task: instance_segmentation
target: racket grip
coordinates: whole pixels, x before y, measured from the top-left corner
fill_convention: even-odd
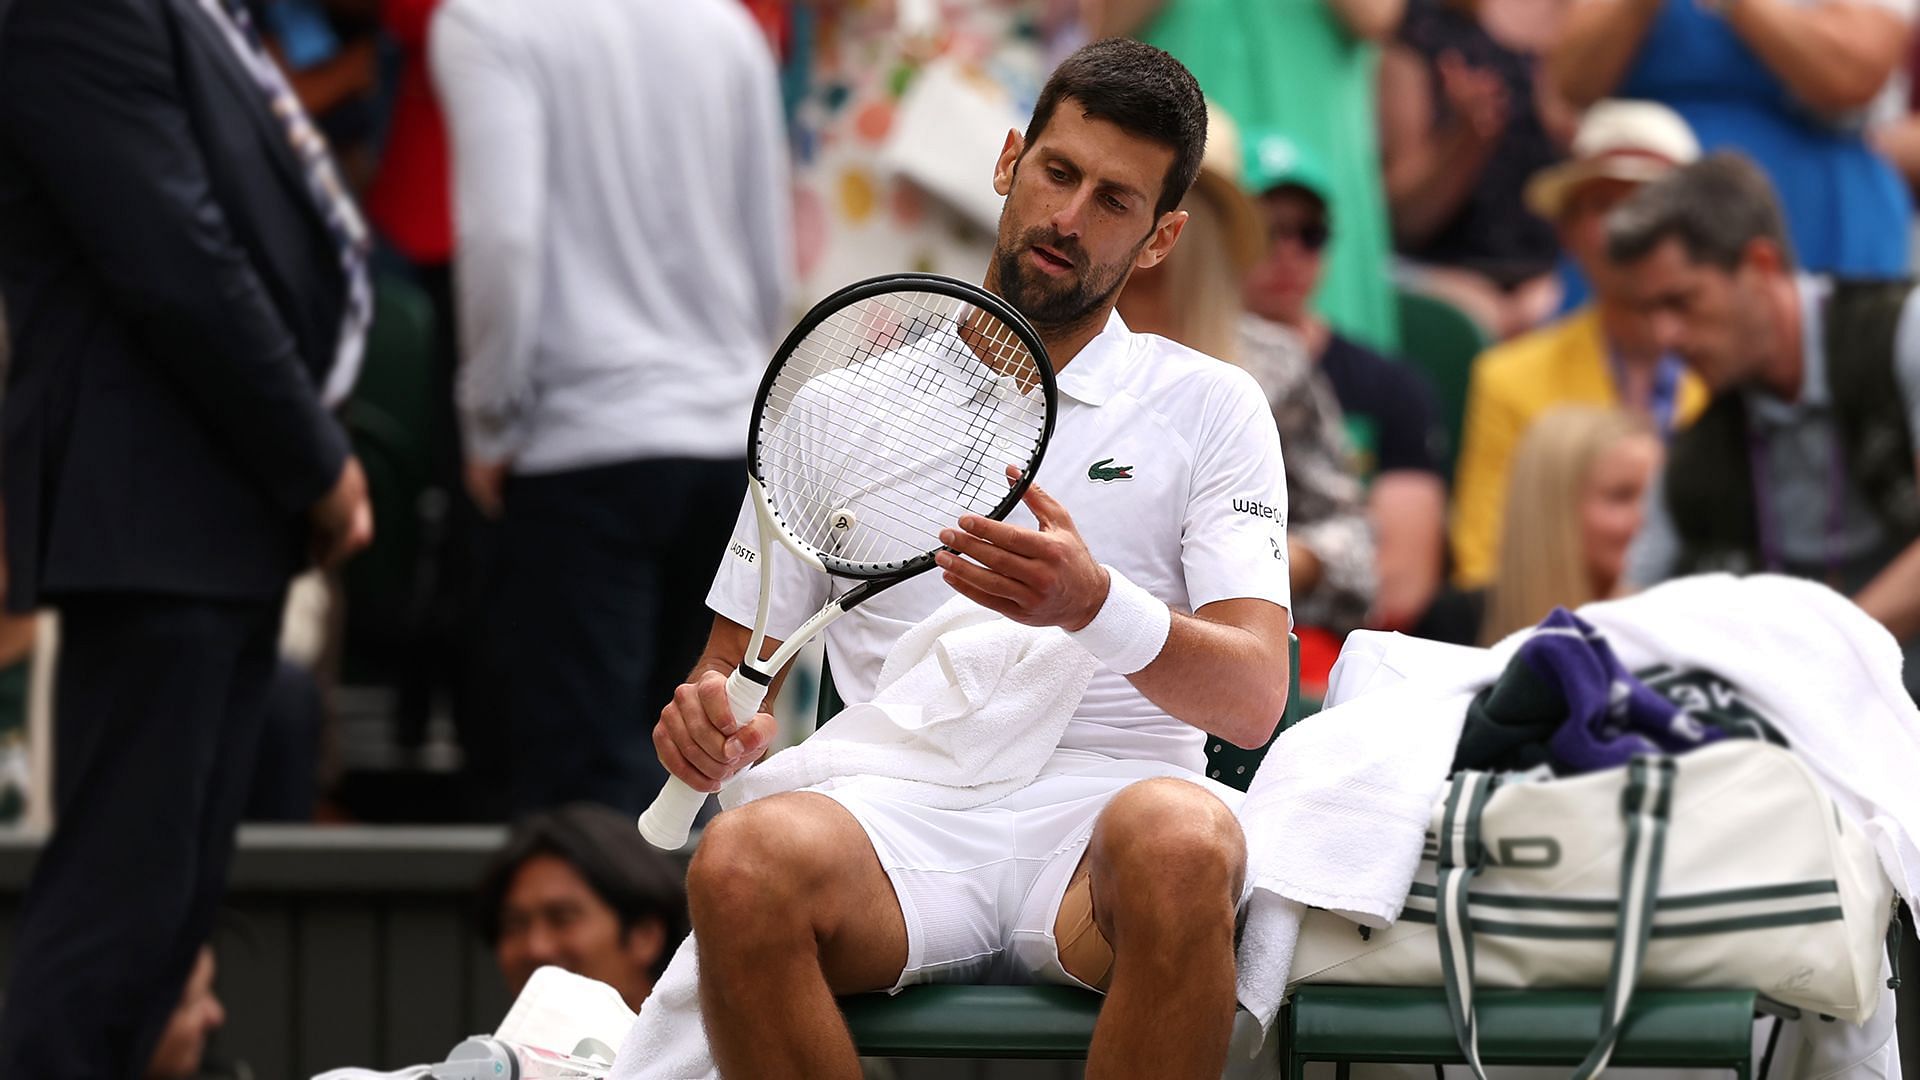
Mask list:
[[[657,848],[676,851],[685,845],[693,823],[709,794],[696,790],[677,777],[670,776],[660,793],[638,820],[638,827],[644,839]],[[736,727],[744,727],[756,713],[768,689],[738,669],[727,679],[726,690]],[[730,783],[744,773],[744,769],[726,782]]]
[[[696,790],[677,777],[671,776],[653,802],[638,820],[638,829],[647,842],[659,849],[673,851],[685,845],[693,823],[708,797],[708,793]]]

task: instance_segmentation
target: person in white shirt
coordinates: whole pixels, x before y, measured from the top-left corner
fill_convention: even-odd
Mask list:
[[[506,713],[516,815],[584,798],[638,813],[665,782],[644,727],[697,656],[707,623],[699,591],[716,563],[745,479],[745,436],[753,393],[786,317],[793,258],[785,136],[774,64],[766,41],[737,0],[683,0],[672,4],[598,0],[447,0],[431,25],[430,60],[453,148],[459,321],[464,354],[457,390],[469,492],[483,512],[503,519],[490,670]]]
[[[1161,338],[1131,333],[1111,307],[1132,271],[1157,264],[1173,246],[1187,217],[1177,207],[1199,168],[1206,132],[1201,90],[1180,63],[1151,46],[1118,38],[1089,45],[1064,61],[1043,90],[1026,133],[1009,132],[992,181],[1006,200],[986,284],[1035,323],[1060,374],[1058,427],[1023,507],[1002,523],[967,516],[943,533],[939,567],[865,603],[826,632],[831,669],[847,701],[867,699],[884,656],[900,634],[958,592],[1025,625],[1063,627],[1103,662],[1051,760],[1031,787],[980,810],[948,812],[834,792],[776,795],[722,814],[709,825],[688,873],[705,1025],[720,1072],[729,1076],[857,1077],[857,1056],[831,995],[929,982],[1051,981],[1109,993],[1090,1053],[1087,1076],[1216,1077],[1225,1062],[1234,1009],[1233,929],[1246,860],[1232,792],[1200,775],[1208,738],[1263,746],[1285,710],[1289,616],[1285,489],[1280,447],[1263,395],[1246,372]],[[654,741],[668,769],[700,790],[713,790],[767,747],[774,721],[764,712],[736,731],[721,677],[742,659],[757,596],[752,512],[744,508],[708,601],[717,613],[705,658],[660,717]],[[777,553],[770,638],[790,633],[839,585]],[[621,1061],[619,1076],[648,1076],[647,1063]]]

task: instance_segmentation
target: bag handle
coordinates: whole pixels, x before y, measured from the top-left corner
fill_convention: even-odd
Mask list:
[[[1456,1039],[1477,1080],[1486,1080],[1478,1050],[1477,1020],[1473,1004],[1473,938],[1468,919],[1468,886],[1484,865],[1479,833],[1483,810],[1498,781],[1485,772],[1463,772],[1455,775],[1445,803],[1437,853],[1436,923],[1447,1001]]]
[[[1591,1080],[1604,1070],[1614,1050],[1643,962],[1650,936],[1664,854],[1665,831],[1670,815],[1674,762],[1669,756],[1643,755],[1632,759],[1621,807],[1628,831],[1621,872],[1620,914],[1603,1006],[1602,1030],[1594,1048],[1574,1072],[1574,1080]],[[1479,843],[1480,819],[1496,781],[1482,772],[1456,775],[1444,808],[1437,867],[1436,921],[1443,977],[1456,1039],[1476,1080],[1486,1080],[1477,1045],[1478,1033],[1472,998],[1473,956],[1471,924],[1468,915],[1468,885],[1483,867],[1483,852]]]

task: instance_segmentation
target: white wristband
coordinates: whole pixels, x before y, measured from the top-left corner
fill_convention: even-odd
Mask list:
[[[1109,669],[1123,675],[1130,675],[1148,666],[1161,652],[1170,633],[1171,609],[1111,566],[1106,566],[1110,582],[1109,593],[1093,620],[1080,630],[1068,632],[1069,636]]]

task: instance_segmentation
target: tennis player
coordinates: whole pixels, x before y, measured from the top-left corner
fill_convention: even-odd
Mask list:
[[[934,982],[1036,981],[1082,985],[1108,993],[1088,1060],[1088,1077],[1218,1077],[1225,1061],[1234,1010],[1233,928],[1246,862],[1232,791],[1202,777],[1207,739],[1259,747],[1282,717],[1287,689],[1288,580],[1283,462],[1271,415],[1254,381],[1241,370],[1158,337],[1131,333],[1111,308],[1132,272],[1165,258],[1188,216],[1176,208],[1196,176],[1205,141],[1205,107],[1194,77],[1169,55],[1136,41],[1106,40],[1072,54],[1044,86],[1026,134],[1010,131],[992,180],[1006,200],[985,285],[1023,312],[1038,329],[1059,372],[1059,424],[1024,506],[1002,523],[970,517],[953,523],[939,567],[877,596],[826,631],[830,670],[847,701],[870,698],[883,658],[901,634],[958,592],[1021,623],[1067,629],[1102,662],[1053,759],[1031,787],[985,809],[959,812],[806,791],[759,800],[711,822],[689,871],[690,906],[699,944],[703,1020],[725,1077],[858,1078],[860,1065],[832,995]],[[761,754],[774,729],[766,713],[735,732],[722,683],[742,658],[756,609],[758,558],[777,559],[769,638],[790,634],[838,586],[782,551],[757,551],[754,515],[745,508],[708,600],[717,615],[703,662],[660,716],[654,742],[668,770],[707,791]],[[621,1076],[647,1076],[645,1062],[621,1062]]]

